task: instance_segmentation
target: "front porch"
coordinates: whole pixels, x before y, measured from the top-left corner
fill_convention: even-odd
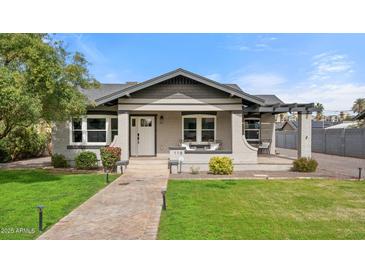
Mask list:
[[[192,167],[197,168],[201,171],[208,171],[208,164],[211,157],[216,156],[226,156],[233,159],[234,167],[236,171],[258,170],[267,171],[271,170],[286,171],[291,168],[292,160],[275,157],[275,138],[274,115],[266,113],[259,116],[260,124],[259,128],[258,139],[248,142],[246,138],[247,130],[252,133],[252,127],[245,118],[250,119],[249,115],[243,115],[243,111],[207,111],[203,112],[167,111],[118,111],[118,136],[113,143],[122,147],[122,157],[124,161],[132,157],[150,156],[179,161],[182,172],[191,172]],[[270,142],[269,148],[261,154],[258,148],[262,141]],[[310,115],[300,114],[305,117],[302,121],[310,120]],[[174,167],[174,173],[181,169]],[[151,154],[146,155],[146,151]]]

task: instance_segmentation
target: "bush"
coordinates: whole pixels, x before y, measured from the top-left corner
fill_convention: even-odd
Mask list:
[[[56,154],[52,155],[51,161],[53,166],[53,167],[58,168],[67,168],[68,166],[68,164],[66,160],[64,155],[59,154]]]
[[[317,168],[318,164],[319,163],[315,160],[310,158],[307,158],[303,157],[293,161],[293,166],[292,170],[294,171],[303,172],[315,172]]]
[[[215,156],[216,157],[212,157],[209,162],[209,170],[214,174],[218,174],[225,175],[232,174],[233,170],[233,163],[231,158],[227,157],[223,157]]]
[[[121,148],[117,147],[106,147],[100,149],[101,160],[105,171],[110,172],[114,171],[116,166],[116,162],[120,160],[121,152]]]
[[[3,143],[5,142],[0,142],[0,163],[5,163],[11,161],[11,156],[5,144]]]
[[[42,133],[38,132],[36,126],[30,126],[32,127],[22,128],[21,127],[17,128],[12,132],[5,138],[4,143],[8,152],[11,156],[13,160],[17,160],[41,156],[45,150],[48,142],[49,142],[49,138],[48,133]]]
[[[77,169],[84,169],[86,170],[93,169],[97,168],[97,158],[95,152],[85,151],[83,152],[82,152],[75,157],[75,164]]]

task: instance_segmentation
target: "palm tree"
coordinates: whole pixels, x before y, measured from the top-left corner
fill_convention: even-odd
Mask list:
[[[318,121],[322,119],[324,108],[323,104],[319,103],[316,103],[315,105],[316,113],[317,111],[316,116],[316,120]]]
[[[359,98],[355,100],[353,105],[352,107],[352,111],[355,113],[359,113],[365,110],[365,98]]]

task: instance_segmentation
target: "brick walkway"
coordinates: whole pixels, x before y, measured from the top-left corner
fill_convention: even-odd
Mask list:
[[[137,159],[131,159],[128,167],[124,175],[120,177],[61,220],[42,235],[39,239],[156,239],[158,228],[162,202],[161,189],[166,188],[168,178],[167,159],[145,158],[139,158]]]

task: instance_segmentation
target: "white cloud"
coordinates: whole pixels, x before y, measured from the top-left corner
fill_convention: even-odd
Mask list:
[[[329,79],[338,76],[338,74],[347,75],[353,72],[353,62],[345,55],[337,54],[326,52],[314,56],[313,58],[312,68],[313,68],[310,74],[310,80],[315,81],[321,81]]]
[[[250,51],[254,52],[269,51],[280,51],[281,49],[273,47],[273,42],[279,39],[276,37],[274,37],[258,36],[255,42],[251,43],[246,43],[248,42],[241,43],[237,46],[232,47],[233,49],[237,49],[241,51]]]
[[[293,102],[305,103],[314,102],[319,102],[323,104],[325,108],[325,112],[331,112],[345,110],[350,110],[355,99],[365,96],[365,85],[361,84],[350,83],[334,84],[325,84],[317,86],[309,86],[307,82],[307,84],[298,85],[298,86],[277,91],[276,94],[283,100],[288,103]]]
[[[243,89],[248,90],[256,91],[257,92],[272,91],[280,85],[286,82],[286,78],[276,74],[267,73],[263,74],[249,74],[239,75],[235,77],[233,77],[233,82],[239,84]]]
[[[203,76],[214,81],[220,82],[222,78],[220,74],[216,73],[214,73],[209,75]]]

